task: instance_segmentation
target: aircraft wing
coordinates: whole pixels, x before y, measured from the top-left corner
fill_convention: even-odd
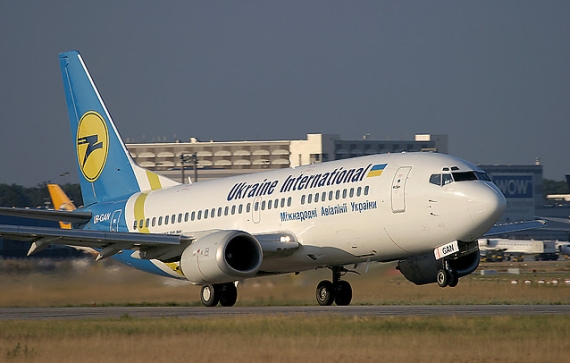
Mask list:
[[[0,237],[11,239],[28,241],[33,243],[28,255],[41,251],[51,244],[60,244],[101,249],[98,259],[108,257],[124,249],[139,249],[137,248],[149,249],[170,248],[182,245],[186,242],[192,241],[195,237],[189,237],[178,235],[154,234],[129,233],[105,231],[74,229],[69,230],[56,228],[31,226],[0,225]]]
[[[516,232],[533,229],[545,227],[547,222],[543,220],[535,220],[533,221],[528,221],[516,223],[495,225],[490,230],[485,233],[482,237],[488,237],[507,233],[511,233]]]
[[[0,215],[46,220],[59,221],[74,223],[86,222],[90,220],[92,216],[91,212],[56,210],[35,209],[21,208],[16,208],[0,207]]]

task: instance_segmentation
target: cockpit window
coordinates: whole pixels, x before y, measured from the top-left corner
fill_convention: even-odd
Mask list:
[[[431,174],[429,182],[432,184],[438,185],[440,186],[449,184],[455,181],[455,182],[472,181],[476,180],[491,181],[489,177],[486,173],[479,171],[467,171],[465,172],[452,172],[451,174],[447,173],[435,174]],[[444,168],[443,170],[447,171],[448,168]]]
[[[447,174],[445,173],[443,174],[442,175],[442,179],[443,185],[445,185],[449,184],[453,182],[453,178],[452,178],[451,174]]]
[[[467,181],[477,180],[477,178],[475,174],[475,172],[471,171],[467,172],[453,172],[453,177],[456,182]]]
[[[476,171],[475,173],[477,177],[478,180],[489,181],[491,181],[490,177],[484,172],[481,171],[479,172]]]
[[[441,174],[432,174],[430,178],[430,183],[440,186],[441,184]]]

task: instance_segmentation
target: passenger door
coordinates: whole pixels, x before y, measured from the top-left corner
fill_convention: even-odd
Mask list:
[[[406,183],[407,179],[412,167],[410,166],[406,166],[404,167],[400,167],[394,177],[391,188],[391,205],[393,213],[400,213],[405,212],[406,207],[405,200],[405,191]]]

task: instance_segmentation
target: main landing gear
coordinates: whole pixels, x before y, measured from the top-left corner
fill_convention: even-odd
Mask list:
[[[350,284],[346,281],[339,279],[349,272],[354,272],[348,270],[343,267],[332,267],[332,281],[324,280],[317,285],[316,292],[316,299],[320,306],[330,306],[333,302],[340,306],[345,306],[350,304],[352,297],[352,289]]]
[[[457,286],[459,279],[457,271],[451,266],[448,261],[444,260],[442,268],[438,270],[436,277],[437,282],[440,287],[447,287],[445,286],[453,287]]]
[[[202,304],[207,307],[211,307],[215,306],[219,303],[220,305],[228,307],[232,306],[236,303],[237,299],[237,286],[233,283],[227,283],[223,284],[206,285],[202,286],[200,296]]]

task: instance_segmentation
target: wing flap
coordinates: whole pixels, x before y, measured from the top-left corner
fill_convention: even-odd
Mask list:
[[[58,244],[103,249],[100,253],[101,258],[107,257],[112,255],[123,249],[150,248],[154,247],[177,246],[184,242],[192,241],[193,237],[189,237],[178,235],[154,234],[127,233],[119,232],[74,229],[68,230],[48,227],[26,226],[0,225],[0,237],[9,239],[22,240],[33,242],[29,254],[33,253],[45,248],[50,244]]]

